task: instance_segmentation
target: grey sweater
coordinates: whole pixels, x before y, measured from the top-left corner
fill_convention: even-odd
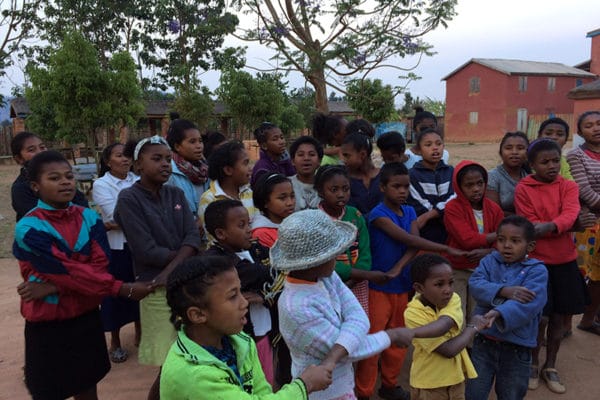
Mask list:
[[[181,247],[185,245],[198,249],[201,241],[198,227],[188,205],[183,191],[177,187],[165,185],[160,189],[158,198],[138,182],[129,188],[122,190],[119,194],[114,214],[114,218],[123,230],[133,257],[136,279],[144,281],[151,280],[162,271]]]

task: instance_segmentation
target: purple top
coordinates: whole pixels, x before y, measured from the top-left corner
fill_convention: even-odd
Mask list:
[[[265,151],[261,149],[260,152],[260,157],[253,168],[251,180],[251,186],[254,187],[255,183],[263,173],[270,172],[280,173],[286,176],[292,176],[296,174],[295,168],[293,166],[290,158],[287,152],[285,152],[280,160],[276,161],[272,160]]]

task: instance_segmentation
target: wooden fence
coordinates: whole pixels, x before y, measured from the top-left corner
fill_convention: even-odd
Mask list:
[[[527,135],[530,140],[537,138],[539,128],[542,122],[551,117],[547,114],[541,114],[539,115],[530,115],[528,120]],[[555,117],[560,118],[566,121],[570,128],[570,132],[576,132],[576,127],[575,123],[574,114],[556,114],[552,116]],[[572,134],[569,136],[572,137]]]

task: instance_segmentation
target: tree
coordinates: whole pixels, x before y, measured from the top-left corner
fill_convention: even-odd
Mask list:
[[[264,121],[269,121],[279,126],[283,133],[287,135],[293,131],[304,127],[304,115],[298,111],[298,107],[286,93],[287,83],[281,80],[281,75],[275,74],[258,74],[256,78],[246,71],[228,70],[221,75],[221,83],[216,92],[220,99],[224,102],[230,115],[241,125],[250,130]]]
[[[303,127],[310,127],[312,124],[312,120],[314,115],[316,111],[315,106],[315,94],[314,90],[308,87],[298,88],[292,90],[289,95],[290,101],[295,104],[297,108],[299,113],[303,116]]]
[[[436,100],[426,96],[425,100],[421,101],[420,104],[424,109],[425,110],[430,112],[437,116],[440,116],[445,115],[445,102],[440,100]]]
[[[175,98],[171,106],[171,108],[179,114],[181,118],[185,118],[194,122],[201,127],[206,127],[208,124],[212,116],[214,108],[214,103],[210,96],[209,88],[203,87],[197,91],[190,91],[180,92]]]
[[[5,71],[12,63],[12,55],[20,50],[22,42],[30,37],[33,25],[32,22],[36,10],[41,0],[25,0],[21,1],[13,0],[8,1],[0,0],[0,77],[5,75]],[[0,94],[0,105],[3,101],[3,98]]]
[[[220,69],[225,67],[240,68],[244,65],[243,50],[239,48],[221,48],[226,35],[234,32],[238,23],[238,18],[233,14],[225,11],[225,0],[153,0],[155,4],[152,14],[154,18],[152,25],[154,29],[151,37],[144,38],[144,49],[141,55],[147,65],[158,68],[156,86],[164,90],[170,85],[177,92],[181,91],[184,97],[201,88],[198,73],[213,68]]]
[[[80,33],[74,32],[66,35],[60,47],[49,55],[47,68],[29,64],[27,71],[31,84],[24,92],[32,113],[27,122],[29,127],[49,139],[64,139],[71,143],[85,142],[89,145],[95,144],[96,133],[99,129],[113,127],[117,124],[130,123],[138,118],[143,110],[141,91],[137,83],[134,62],[127,53],[115,55],[109,62],[109,70],[101,69],[96,49]]]
[[[396,114],[394,104],[394,91],[390,85],[383,85],[381,80],[377,79],[373,80],[368,79],[362,80],[357,79],[350,82],[347,88],[348,96],[348,100],[351,107],[369,121],[373,123],[378,123],[387,121]]]
[[[402,117],[407,117],[413,114],[414,112],[414,100],[411,93],[409,92],[405,92],[404,95],[404,103],[402,107],[399,111]]]
[[[422,40],[423,36],[440,25],[444,26],[455,14],[456,0],[431,0],[417,1],[393,0],[285,0],[277,2],[272,0],[234,0],[238,7],[256,19],[250,28],[241,29],[237,36],[245,40],[257,41],[275,50],[275,59],[285,71],[299,71],[315,89],[317,110],[327,113],[327,85],[345,94],[338,81],[359,75],[362,80],[371,72],[379,68],[392,68],[404,71],[410,70],[417,66],[404,68],[389,60],[394,57],[404,57],[408,55],[432,55],[431,46]]]

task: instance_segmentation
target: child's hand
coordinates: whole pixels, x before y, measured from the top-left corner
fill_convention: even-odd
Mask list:
[[[468,256],[469,252],[450,247],[447,247],[446,251],[449,255],[457,257],[461,257]]]
[[[508,287],[503,287],[500,291],[500,296],[501,296],[509,300],[515,300],[521,303],[528,303],[535,299],[536,293],[530,290],[525,287],[519,286],[510,286]]]
[[[413,339],[414,337],[414,332],[412,329],[401,327],[403,328],[397,328],[386,330],[386,332],[390,338],[391,342],[395,345],[399,347],[408,347]]]
[[[483,317],[487,323],[486,322],[485,328],[490,328],[498,317],[500,316],[500,314],[497,310],[493,309],[489,311],[483,316]]]
[[[555,224],[552,222],[546,222],[544,223],[538,223],[534,224],[536,237],[541,237],[545,236],[550,233],[554,232],[557,228]]]
[[[151,282],[145,282],[138,281],[131,283],[124,283],[119,295],[126,298],[137,301],[141,300],[154,291],[155,287]]]
[[[261,304],[265,301],[264,300],[260,295],[254,292],[242,292],[242,294],[247,301],[252,304]]]
[[[598,218],[592,213],[588,212],[581,212],[578,217],[574,225],[573,230],[576,231],[582,231],[586,229],[594,226],[598,222]]]
[[[480,260],[492,251],[492,249],[475,249],[467,253],[467,259],[471,262],[476,262]]]
[[[57,289],[55,285],[49,282],[23,282],[17,286],[17,291],[23,301],[27,302],[35,300],[42,299],[51,294],[57,293]]]
[[[390,281],[389,280],[394,278],[396,276],[392,276],[388,273],[385,273],[381,271],[370,271],[370,276],[369,281],[381,286],[386,284]]]
[[[300,376],[306,387],[308,393],[309,393],[326,389],[332,382],[332,371],[329,366],[318,365],[311,365],[306,368]]]
[[[477,331],[481,331],[483,329],[491,327],[492,324],[486,313],[486,316],[478,315],[474,315],[471,319],[470,324],[471,324],[475,327]],[[492,310],[493,311],[497,312],[498,311]]]

